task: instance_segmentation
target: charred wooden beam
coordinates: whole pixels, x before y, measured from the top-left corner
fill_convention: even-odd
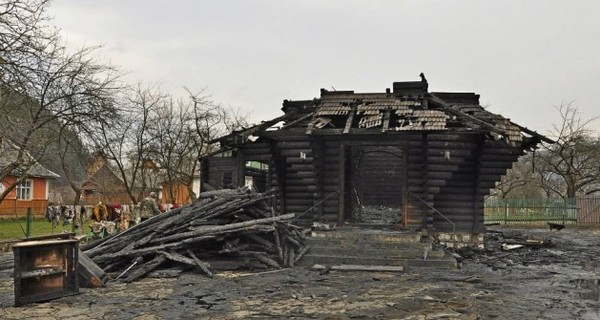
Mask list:
[[[273,198],[273,191],[258,194],[242,189],[208,192],[200,196],[198,201],[175,211],[148,220],[89,249],[85,254],[93,253],[92,260],[105,270],[127,270],[127,276],[124,281],[130,282],[144,276],[167,260],[173,263],[199,268],[204,274],[210,276],[214,274],[211,267],[214,261],[220,261],[224,258],[232,259],[230,265],[237,261],[239,267],[273,267],[278,268],[283,265],[294,265],[298,253],[305,251],[303,230],[290,222],[297,216],[290,214],[280,215],[267,204]],[[148,261],[141,265],[142,260]],[[138,262],[132,264],[133,259]]]
[[[128,283],[132,282],[145,275],[149,273],[166,261],[166,256],[159,254],[153,258],[153,259],[142,265],[138,268],[134,270],[125,278],[124,282]]]

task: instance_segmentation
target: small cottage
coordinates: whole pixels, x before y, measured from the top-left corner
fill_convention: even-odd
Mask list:
[[[51,180],[59,178],[60,176],[44,167],[38,162],[26,151],[23,156],[24,159],[20,165],[10,173],[4,177],[0,183],[0,194],[9,189],[13,188],[0,203],[0,217],[9,217],[14,218],[16,214],[21,217],[30,209],[32,214],[36,216],[44,216],[48,203],[48,196]],[[18,147],[7,140],[3,138],[2,145],[2,153],[0,156],[0,168],[6,168],[14,163],[18,153]]]

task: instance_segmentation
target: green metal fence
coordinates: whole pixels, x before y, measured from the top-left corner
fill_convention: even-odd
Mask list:
[[[564,224],[576,224],[578,212],[577,207],[577,199],[573,198],[561,199],[563,198],[540,198],[536,199],[489,199],[485,201],[484,208],[484,220],[486,224],[493,223],[520,225],[540,225],[548,222]]]

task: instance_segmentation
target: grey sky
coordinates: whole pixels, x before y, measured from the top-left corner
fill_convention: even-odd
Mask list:
[[[279,116],[282,99],[310,99],[319,95],[320,88],[366,92],[383,91],[395,81],[418,80],[419,72],[424,72],[433,91],[467,91],[480,93],[482,104],[524,126],[546,133],[560,116],[553,106],[565,101],[574,101],[586,119],[600,115],[595,97],[600,80],[600,1],[506,1],[349,1],[271,1],[113,0],[55,0],[50,12],[72,46],[103,44],[105,57],[129,73],[128,80],[159,83],[164,90],[178,94],[184,85],[194,91],[204,88],[216,102],[243,109],[254,122]]]

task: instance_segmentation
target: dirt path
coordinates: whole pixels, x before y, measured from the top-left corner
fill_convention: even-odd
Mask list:
[[[114,283],[102,289],[81,289],[82,294],[19,308],[11,307],[14,299],[10,272],[0,273],[0,319],[285,319],[600,319],[600,231],[569,229],[559,231],[502,229],[503,235],[490,233],[488,237],[488,245],[492,250],[476,253],[464,261],[461,269],[452,271],[408,270],[404,274],[344,272],[319,273],[300,268],[259,275],[224,274],[212,280],[193,274],[185,274],[175,279],[146,279],[129,285]],[[552,241],[554,247],[535,249],[522,248],[511,251],[501,251],[498,247],[506,237],[540,238]]]

